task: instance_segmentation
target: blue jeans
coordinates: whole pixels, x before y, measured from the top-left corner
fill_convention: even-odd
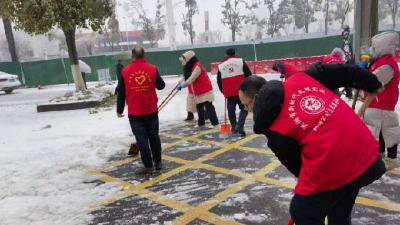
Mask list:
[[[159,135],[159,125],[158,114],[149,118],[140,118],[133,116],[129,116],[129,120],[132,131],[135,136],[138,148],[140,152],[141,158],[143,163],[146,168],[153,168],[153,162],[157,164],[157,163],[161,162],[161,143]]]
[[[244,106],[241,102],[238,96],[227,97],[227,107],[229,120],[232,127],[233,128],[237,128],[241,127],[242,128],[244,126],[246,118],[248,114],[248,111],[246,111]],[[236,115],[236,105],[238,105],[240,110],[239,118],[237,122]]]

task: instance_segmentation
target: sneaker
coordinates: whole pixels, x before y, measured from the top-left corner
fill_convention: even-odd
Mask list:
[[[128,154],[130,156],[137,156],[139,152],[139,151],[138,147],[136,143],[131,143],[131,145],[129,149]]]
[[[195,125],[194,128],[198,129],[199,127],[200,129],[205,127],[205,124],[201,125]]]
[[[386,157],[385,159],[384,157],[385,166],[387,171],[392,170],[400,166],[400,164],[398,160],[393,158],[390,158]]]
[[[153,170],[153,168],[149,168],[143,167],[135,171],[135,174],[138,175],[143,175],[152,174]]]
[[[161,170],[162,168],[162,162],[160,161],[159,163],[155,163],[155,170]]]
[[[212,124],[208,126],[208,129],[212,129],[218,126],[219,125],[212,125]]]

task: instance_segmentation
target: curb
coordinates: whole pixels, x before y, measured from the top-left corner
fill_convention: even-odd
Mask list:
[[[83,102],[75,102],[71,103],[55,104],[49,104],[37,105],[37,112],[57,111],[72,110],[88,108],[90,108],[98,106],[103,102],[100,101],[87,101]]]

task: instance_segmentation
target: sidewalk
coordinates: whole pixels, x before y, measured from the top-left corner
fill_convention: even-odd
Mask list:
[[[238,137],[220,138],[218,128],[207,130],[197,131],[194,127],[194,123],[183,123],[168,127],[160,132],[163,145],[163,169],[159,172],[152,175],[140,176],[134,174],[134,170],[142,166],[139,157],[129,158],[125,155],[117,155],[110,160],[109,164],[90,173],[98,176],[98,182],[114,182],[123,187],[125,191],[122,195],[114,198],[95,207],[91,213],[94,218],[91,225],[132,224],[185,224],[196,225],[219,224],[267,224],[276,225],[285,224],[289,217],[288,211],[293,188],[296,181],[292,175],[282,166],[267,146],[265,137],[253,134],[252,129],[252,122],[248,119],[246,127],[247,136],[243,138]],[[396,170],[386,174],[381,180],[361,190],[354,209],[352,221],[354,225],[381,224],[400,224],[400,171]]]

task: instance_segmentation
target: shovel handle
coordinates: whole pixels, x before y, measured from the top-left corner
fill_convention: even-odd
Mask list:
[[[375,98],[376,94],[377,93],[370,93],[368,96],[368,97],[359,110],[357,114],[358,114],[359,117],[363,117],[364,114],[366,110],[374,98]]]
[[[359,96],[360,91],[358,88],[355,93],[354,98],[352,104],[352,109],[355,110],[355,105],[356,107],[357,100]]]

